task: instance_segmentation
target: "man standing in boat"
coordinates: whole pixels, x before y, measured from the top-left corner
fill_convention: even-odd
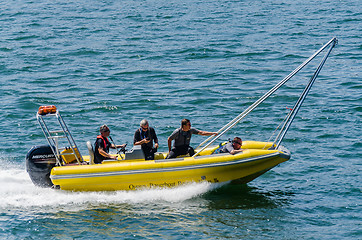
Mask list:
[[[241,138],[237,137],[236,137],[232,140],[233,141],[226,144],[220,149],[220,153],[229,153],[233,155],[237,153],[239,153],[243,151],[243,149],[241,149],[242,143],[242,142]]]
[[[102,163],[103,160],[108,159],[117,159],[117,156],[113,156],[109,154],[109,148],[121,148],[125,146],[125,144],[121,145],[115,145],[110,143],[107,137],[109,137],[110,133],[110,130],[107,125],[102,125],[100,128],[100,135],[98,135],[95,144],[95,151],[94,153],[95,157],[94,162],[98,164],[98,163]]]
[[[149,122],[145,119],[143,119],[140,123],[140,128],[135,131],[134,138],[134,145],[141,145],[142,151],[143,151],[145,156],[145,160],[154,160],[154,153],[157,152],[158,144],[158,139],[154,129],[151,127],[149,127]],[[154,146],[153,144],[154,141]]]
[[[172,158],[176,158],[177,156],[189,154],[190,156],[194,155],[194,150],[190,145],[191,135],[194,134],[202,135],[204,136],[217,135],[217,133],[216,132],[212,132],[202,131],[191,127],[191,122],[187,119],[183,119],[181,122],[181,128],[176,129],[168,138],[168,146],[169,150],[168,159]],[[172,140],[174,140],[174,144],[171,150],[171,147]]]

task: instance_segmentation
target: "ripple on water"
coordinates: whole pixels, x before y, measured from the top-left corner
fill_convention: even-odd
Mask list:
[[[361,234],[359,222],[361,189],[360,182],[361,137],[360,70],[361,35],[358,23],[360,1],[317,1],[260,2],[220,1],[126,1],[121,2],[97,1],[88,4],[59,1],[32,1],[17,5],[10,1],[3,2],[0,20],[2,28],[0,54],[1,109],[0,120],[3,132],[0,150],[0,191],[3,198],[0,204],[2,238],[89,238],[193,238],[197,239],[224,238],[256,239],[265,238],[343,238],[360,239]],[[34,187],[25,171],[24,158],[28,149],[35,144],[46,144],[34,115],[39,106],[54,104],[58,107],[80,146],[81,152],[87,152],[84,142],[95,138],[100,124],[108,124],[116,141],[132,145],[134,132],[142,118],[147,118],[157,131],[161,151],[167,150],[167,139],[183,118],[191,119],[193,126],[202,130],[215,131],[242,112],[332,37],[339,37],[339,45],[334,49],[282,144],[293,153],[290,160],[274,168],[246,186],[234,185],[211,189],[204,186],[176,191],[161,191],[138,193],[62,193]],[[243,120],[219,140],[223,141],[236,135],[246,140],[266,140],[280,123],[298,98],[305,84],[309,80],[322,57],[320,56]],[[196,145],[205,137],[193,136],[191,145]]]

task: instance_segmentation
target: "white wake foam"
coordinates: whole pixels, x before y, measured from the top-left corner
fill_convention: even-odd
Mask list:
[[[98,206],[111,205],[125,203],[150,203],[167,202],[171,203],[178,202],[182,202],[201,195],[221,186],[220,184],[211,184],[206,182],[200,183],[194,183],[174,188],[157,189],[134,191],[98,192],[74,192],[64,191],[47,188],[42,188],[34,186],[25,169],[21,166],[13,166],[3,163],[0,167],[0,194],[2,197],[0,204],[1,209],[41,209],[47,211],[46,209],[60,208],[76,210],[83,209],[84,205]]]

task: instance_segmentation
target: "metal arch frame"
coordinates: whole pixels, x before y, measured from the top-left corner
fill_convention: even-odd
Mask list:
[[[62,130],[60,131],[55,131],[51,132],[48,127],[43,118],[43,115],[41,115],[37,113],[36,117],[39,124],[48,143],[56,159],[56,165],[61,166],[63,161],[60,156],[61,156],[60,151],[58,144],[58,138],[61,137],[66,138],[69,144],[70,149],[72,149],[72,151],[78,163],[79,164],[80,164],[84,161],[79,149],[68,128],[60,114],[58,110],[57,109],[55,113],[50,113],[44,116],[55,116],[58,121],[60,126]],[[62,133],[65,135],[59,136],[52,136],[52,133]],[[75,148],[76,150],[77,148],[80,158],[77,156]]]

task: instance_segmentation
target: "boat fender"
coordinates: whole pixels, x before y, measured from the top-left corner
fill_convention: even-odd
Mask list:
[[[26,169],[33,183],[38,186],[43,187],[52,187],[53,185],[50,179],[50,174],[51,170],[56,164],[56,160],[53,151],[49,145],[43,145],[41,146],[33,146],[28,152],[26,158]]]

